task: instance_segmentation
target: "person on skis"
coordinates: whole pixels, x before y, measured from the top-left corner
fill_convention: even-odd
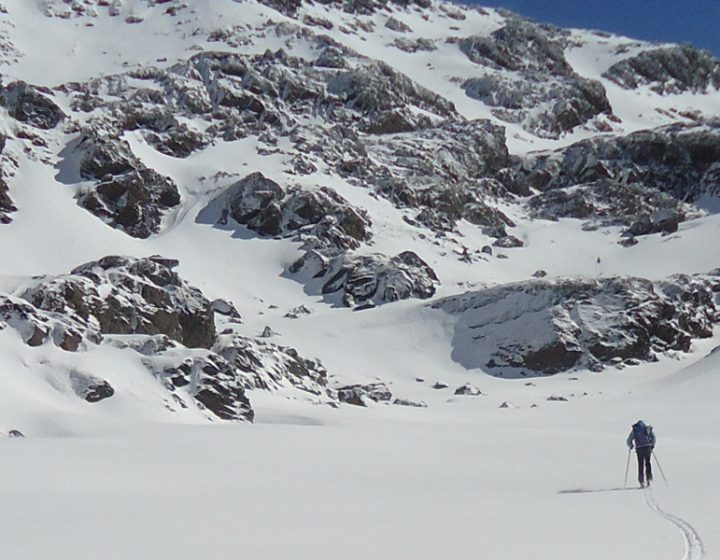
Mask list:
[[[629,449],[636,449],[638,464],[638,478],[641,488],[647,484],[649,486],[653,479],[652,473],[651,458],[656,441],[652,426],[646,425],[641,419],[633,425],[626,442]]]

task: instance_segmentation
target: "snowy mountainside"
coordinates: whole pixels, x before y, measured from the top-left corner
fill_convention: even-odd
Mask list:
[[[695,340],[714,337],[717,249],[704,241],[718,228],[717,198],[720,181],[720,63],[706,53],[681,46],[648,44],[608,34],[536,24],[508,12],[436,2],[267,2],[220,0],[212,2],[5,0],[2,12],[2,179],[0,183],[2,336],[4,351],[29,371],[27,393],[47,382],[61,409],[86,411],[84,400],[110,415],[140,407],[161,418],[253,419],[253,395],[262,391],[317,404],[431,404],[441,394],[414,381],[450,371],[458,388],[511,367],[510,377],[603,370],[690,356]],[[10,411],[0,420],[4,430],[30,423],[42,406],[16,418]],[[6,365],[2,376],[19,391],[18,372]],[[141,376],[154,390],[150,400],[136,382]]]

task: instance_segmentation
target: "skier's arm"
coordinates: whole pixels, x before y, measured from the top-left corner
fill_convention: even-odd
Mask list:
[[[626,443],[629,449],[632,449],[634,446],[633,439],[634,441],[634,435],[632,431],[631,431],[626,441]]]

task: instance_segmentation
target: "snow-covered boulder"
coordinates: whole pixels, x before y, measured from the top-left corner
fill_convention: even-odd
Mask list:
[[[439,280],[432,268],[415,253],[407,251],[393,257],[377,254],[354,256],[343,254],[328,259],[316,251],[309,251],[291,266],[290,272],[307,278],[310,291],[314,291],[319,286],[318,290],[330,299],[339,299],[339,303],[349,307],[365,308],[410,298],[428,299],[434,295]]]

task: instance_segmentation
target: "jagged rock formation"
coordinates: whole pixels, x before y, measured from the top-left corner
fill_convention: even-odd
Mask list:
[[[294,387],[313,395],[332,398],[327,388],[327,371],[319,361],[306,359],[300,356],[295,349],[280,346],[260,340],[255,340],[235,334],[220,335],[212,349],[236,367],[242,380],[244,387],[248,389],[279,390],[285,387]]]
[[[253,173],[227,188],[210,203],[198,216],[198,221],[227,225],[230,218],[263,236],[290,237],[307,241],[307,248],[334,250],[354,249],[370,239],[370,222],[365,211],[352,206],[332,189],[322,187],[313,191],[303,190],[298,187],[286,189],[260,173]]]
[[[56,127],[66,116],[60,108],[50,99],[52,91],[46,88],[38,88],[18,80],[0,88],[0,105],[6,108],[10,116],[21,122],[39,129],[47,130]]]
[[[625,360],[653,361],[657,354],[668,351],[688,351],[693,338],[704,338],[712,335],[713,325],[720,319],[715,294],[720,288],[718,275],[705,276],[676,276],[662,282],[654,283],[640,278],[612,278],[597,280],[532,281],[501,286],[448,298],[436,303],[433,307],[458,316],[455,332],[453,358],[467,367],[480,368],[497,375],[532,375],[549,374],[580,368],[602,369],[605,365],[621,363]]]
[[[486,72],[482,77],[469,79],[462,84],[467,95],[495,108],[492,114],[503,120],[519,124],[536,135],[554,138],[583,124],[601,113],[611,113],[611,108],[603,87],[599,82],[583,78],[576,74],[566,59],[563,52],[567,42],[567,33],[551,26],[540,26],[521,19],[509,19],[505,26],[488,36],[474,36],[458,40],[459,49],[472,61],[495,70]]]
[[[557,212],[557,217],[569,216],[608,223],[623,223],[638,234],[674,230],[677,223],[694,214],[686,204],[696,201],[704,195],[716,196],[720,184],[720,123],[714,122],[703,125],[673,125],[653,130],[641,131],[622,137],[602,137],[583,141],[555,152],[541,154],[527,160],[521,166],[519,179],[528,186],[544,192],[529,203],[542,217],[548,218]]]
[[[126,142],[117,137],[106,136],[96,129],[88,129],[81,135],[72,152],[81,154],[79,173],[81,177],[94,182],[90,188],[86,188],[78,197],[78,204],[102,219],[107,223],[134,237],[145,238],[159,231],[162,217],[165,211],[180,204],[180,196],[176,186],[171,180],[148,168],[135,157]]]
[[[246,420],[253,421],[254,412],[246,395],[242,380],[235,368],[219,355],[203,350],[189,352],[184,348],[166,350],[156,355],[149,356],[143,360],[147,368],[154,373],[170,392],[174,394],[176,402],[180,407],[187,407],[183,397],[188,395],[220,419],[236,421]]]
[[[685,93],[683,92],[704,93],[710,88],[720,89],[720,62],[709,53],[686,45],[647,50],[613,65],[602,75],[627,89],[636,89],[641,86],[647,86],[657,93],[663,95]]]
[[[316,289],[331,299],[349,307],[366,308],[404,299],[413,298],[426,299],[432,297],[439,281],[434,271],[419,257],[409,250],[391,258],[383,255],[350,256],[343,254],[330,259],[315,251],[310,251],[290,267],[290,272],[314,279],[307,281],[311,292]]]
[[[74,316],[89,328],[105,334],[164,334],[188,347],[211,348],[216,336],[214,319],[210,303],[200,291],[187,285],[173,270],[179,262],[159,257],[138,259],[111,256],[76,267],[69,275],[36,280],[21,296],[38,309],[56,314]]]
[[[638,183],[624,184],[605,179],[594,183],[554,189],[532,197],[528,203],[533,215],[538,218],[553,220],[560,218],[573,218],[585,220],[585,229],[594,229],[605,226],[622,225],[626,227],[625,233],[634,236],[655,233],[670,233],[677,231],[679,223],[685,220],[688,215],[694,215],[691,207],[670,195]]]
[[[49,341],[65,351],[75,352],[82,348],[87,347],[88,343],[99,343],[102,337],[98,329],[88,328],[80,316],[75,313],[58,314],[40,309],[19,298],[0,294],[0,331],[9,326],[17,331],[24,343],[30,346],[39,346]]]

